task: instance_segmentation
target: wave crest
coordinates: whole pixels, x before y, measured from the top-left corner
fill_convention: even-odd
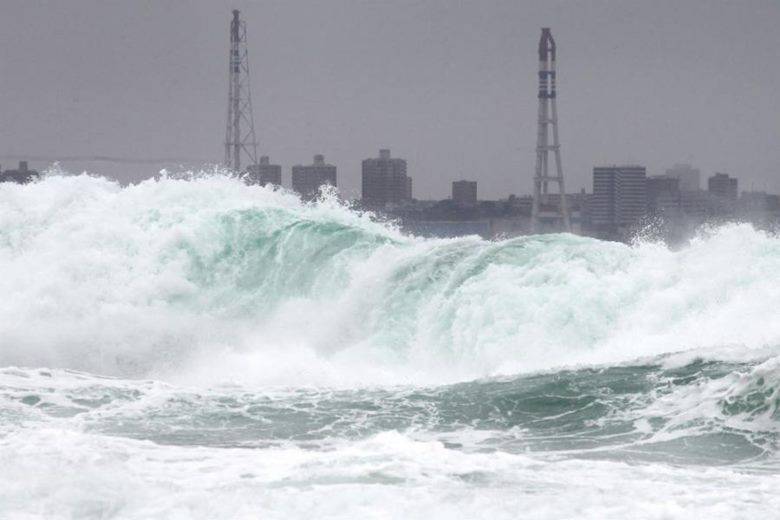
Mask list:
[[[124,188],[100,177],[51,175],[33,185],[0,185],[0,362],[4,364],[61,367],[122,375],[176,375],[202,379],[238,379],[251,383],[402,383],[407,381],[440,382],[584,363],[607,363],[687,349],[730,348],[741,349],[780,345],[780,322],[774,318],[780,302],[780,239],[745,225],[730,225],[712,230],[678,252],[650,242],[629,246],[568,235],[531,236],[493,242],[471,237],[442,240],[416,239],[341,204],[332,196],[310,205],[283,191],[249,186],[222,175],[193,175],[187,181],[166,176]]]

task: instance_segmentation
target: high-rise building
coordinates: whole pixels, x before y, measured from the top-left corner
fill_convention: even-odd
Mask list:
[[[313,164],[309,165],[297,165],[292,167],[292,188],[304,198],[309,199],[316,197],[321,187],[325,185],[337,186],[337,173],[336,166],[325,163],[323,154],[315,154]]]
[[[700,170],[694,168],[689,164],[676,164],[671,168],[666,170],[666,175],[670,177],[677,178],[679,181],[679,191],[698,191],[700,188]]]
[[[714,195],[730,200],[736,200],[738,192],[738,180],[725,173],[717,173],[708,179],[708,191]]]
[[[281,186],[282,180],[281,165],[270,164],[269,156],[261,156],[258,164],[249,165],[244,179],[249,184],[265,185],[270,184]]]
[[[612,232],[625,230],[637,224],[646,213],[647,201],[647,192],[646,169],[642,166],[631,165],[623,166],[595,167],[593,171],[593,195],[590,201],[590,210],[591,222],[595,227]]]
[[[378,158],[365,159],[362,163],[362,201],[368,205],[383,206],[411,200],[412,196],[412,180],[407,174],[407,164],[404,159],[396,158],[391,158],[389,149],[381,149]]]
[[[452,199],[458,206],[475,206],[477,203],[477,182],[475,181],[460,180],[452,182]]]

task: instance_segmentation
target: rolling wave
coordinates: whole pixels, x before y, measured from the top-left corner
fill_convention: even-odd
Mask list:
[[[333,195],[308,205],[285,191],[246,186],[228,176],[199,174],[186,179],[164,177],[124,188],[102,177],[50,175],[32,185],[0,185],[0,364],[75,369],[120,376],[172,378],[189,382],[239,381],[250,384],[432,384],[590,364],[612,364],[677,351],[745,352],[780,346],[780,292],[780,239],[746,225],[732,224],[707,231],[677,252],[657,243],[618,244],[569,235],[543,235],[488,242],[475,237],[440,240],[415,238],[343,205]]]
[[[282,190],[251,187],[220,173],[170,174],[126,188],[100,177],[51,173],[29,185],[0,184],[0,482],[0,516],[12,518],[242,518],[379,518],[516,518],[519,510],[535,518],[603,518],[772,517],[778,508],[780,421],[780,239],[746,225],[732,224],[706,230],[679,251],[647,241],[628,246],[564,234],[487,241],[474,237],[440,240],[416,238],[341,203],[332,192],[310,205]]]

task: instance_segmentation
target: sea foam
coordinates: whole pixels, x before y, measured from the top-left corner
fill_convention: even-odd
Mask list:
[[[348,208],[331,195],[308,205],[287,191],[251,186],[219,173],[193,175],[185,179],[164,176],[124,188],[99,176],[51,174],[30,185],[0,184],[0,364],[55,367],[132,377],[156,377],[186,382],[300,385],[430,384],[588,364],[613,363],[678,351],[721,352],[768,348],[780,346],[780,239],[743,223],[708,230],[679,251],[651,241],[628,245],[563,234],[486,241],[476,237],[425,239],[406,236],[395,227]]]

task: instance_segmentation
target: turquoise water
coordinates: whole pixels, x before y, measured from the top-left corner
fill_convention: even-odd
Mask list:
[[[739,223],[708,229],[681,250],[641,241],[630,246],[568,235],[547,235],[488,242],[474,237],[440,240],[414,238],[342,205],[331,195],[309,205],[282,191],[247,186],[224,176],[202,174],[154,180],[123,188],[101,177],[51,173],[38,184],[0,186],[0,514],[9,518],[411,518],[537,518],[686,518],[697,514],[732,519],[777,511],[780,358],[780,239]]]

